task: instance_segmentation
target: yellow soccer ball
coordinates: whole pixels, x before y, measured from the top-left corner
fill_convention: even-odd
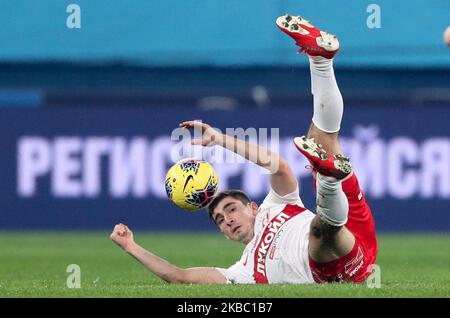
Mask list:
[[[217,175],[211,164],[205,161],[194,159],[185,159],[178,162],[169,169],[166,176],[165,183],[166,192],[170,200],[182,209],[190,211],[196,211],[206,206],[214,197],[218,190],[218,180]]]

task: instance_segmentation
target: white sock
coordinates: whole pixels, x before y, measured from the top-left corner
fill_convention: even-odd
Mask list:
[[[314,112],[312,121],[316,127],[325,132],[334,133],[339,131],[343,113],[343,99],[338,87],[334,74],[333,65],[333,60],[320,57],[309,57],[310,61],[311,81],[312,93],[314,97]]]
[[[342,189],[341,181],[331,177],[324,176],[318,173],[317,174],[316,182],[317,190],[317,197],[316,201],[317,207],[317,216],[326,223],[333,226],[342,226],[346,224],[348,216],[349,204],[346,196]]]

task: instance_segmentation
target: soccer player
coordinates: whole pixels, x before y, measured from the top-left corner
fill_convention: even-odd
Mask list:
[[[343,101],[334,76],[333,59],[339,49],[339,42],[335,36],[320,30],[301,17],[288,15],[277,18],[276,23],[279,28],[295,40],[301,51],[307,54],[310,64],[314,111],[311,126],[306,137],[294,137],[294,146],[311,162],[316,190],[316,214],[306,209],[299,196],[299,186],[286,160],[264,148],[221,134],[208,125],[197,121],[182,122],[179,126],[203,130],[202,140],[193,140],[192,143],[207,146],[218,145],[224,147],[269,170],[271,190],[259,207],[243,191],[231,190],[219,193],[208,206],[209,215],[226,237],[244,244],[245,248],[241,259],[229,268],[204,267],[183,269],[171,264],[139,246],[133,239],[133,233],[126,225],[118,224],[114,229],[110,237],[126,251],[147,267],[152,272],[167,282],[176,283],[244,283],[290,283],[363,282],[370,273],[370,265],[376,263],[377,245],[374,221],[349,161],[343,154],[338,138],[343,111]]]

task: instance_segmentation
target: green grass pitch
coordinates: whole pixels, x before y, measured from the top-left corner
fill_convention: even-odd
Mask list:
[[[284,297],[450,297],[450,234],[418,235],[399,235],[387,234],[379,235],[379,251],[378,263],[381,269],[381,288],[369,289],[366,284],[284,285],[174,285],[165,283],[149,272],[141,265],[117,247],[109,238],[109,232],[68,232],[34,233],[0,232],[0,297],[217,297],[269,297],[273,298]],[[163,233],[151,234],[135,231],[135,238],[137,242],[180,267],[211,266],[228,267],[240,257],[243,246],[238,243],[228,241],[218,234],[178,233]],[[81,289],[70,289],[66,287],[66,281],[69,274],[65,270],[69,264],[78,264],[81,269]]]

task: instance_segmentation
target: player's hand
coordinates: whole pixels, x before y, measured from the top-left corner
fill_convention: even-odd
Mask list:
[[[190,120],[192,121],[187,121],[180,123],[179,127],[190,128],[201,132],[202,138],[200,139],[193,139],[191,142],[192,145],[197,145],[208,146],[221,145],[223,138],[223,134],[218,131],[209,125],[200,121]]]
[[[120,223],[120,224],[115,225],[115,226],[112,233],[111,232],[110,238],[117,244],[125,250],[133,243],[134,243],[133,232],[125,225]]]

